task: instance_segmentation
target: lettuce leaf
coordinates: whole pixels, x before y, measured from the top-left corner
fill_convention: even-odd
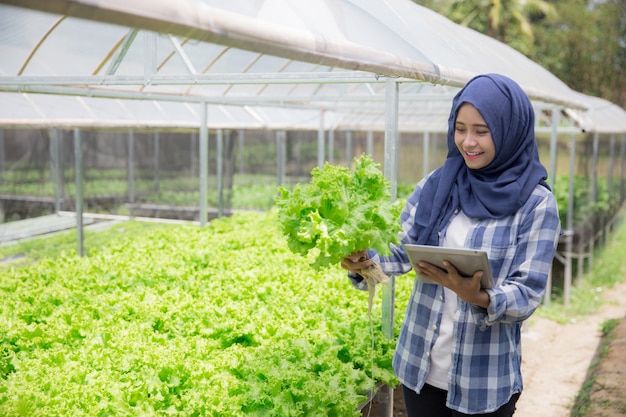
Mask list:
[[[322,167],[316,167],[311,172],[311,181],[307,184],[297,184],[291,191],[283,186],[279,187],[276,202],[278,209],[278,218],[283,233],[286,237],[289,249],[295,254],[306,255],[313,250],[318,254],[311,266],[319,269],[340,263],[345,256],[364,249],[375,249],[382,255],[390,254],[389,243],[399,243],[398,233],[401,229],[399,218],[402,208],[401,200],[391,201],[390,183],[380,170],[380,166],[368,154],[363,154],[353,160],[354,169],[327,163]]]

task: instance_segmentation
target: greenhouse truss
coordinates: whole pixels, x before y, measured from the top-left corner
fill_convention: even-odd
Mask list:
[[[291,0],[125,0],[0,0],[0,129],[58,129],[80,131],[116,130],[198,132],[200,153],[200,224],[206,223],[206,152],[209,130],[318,131],[318,165],[325,163],[325,136],[334,132],[378,132],[384,135],[384,169],[394,188],[397,184],[397,143],[400,132],[445,133],[452,98],[469,79],[480,73],[502,73],[516,80],[530,97],[537,112],[536,130],[550,137],[550,178],[555,178],[558,135],[571,135],[572,150],[580,133],[593,135],[596,148],[599,138],[611,138],[611,164],[617,151],[621,162],[620,180],[624,183],[624,151],[626,140],[626,111],[611,102],[573,91],[554,75],[505,44],[453,22],[408,0],[348,0],[304,2]],[[571,238],[560,258],[571,281],[572,247]],[[393,294],[386,294],[387,314],[392,315]],[[570,212],[565,227],[569,233],[573,226]],[[572,174],[575,162],[571,157],[568,168]]]

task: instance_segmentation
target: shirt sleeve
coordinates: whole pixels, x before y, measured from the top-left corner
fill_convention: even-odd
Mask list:
[[[556,201],[552,193],[546,190],[542,197],[529,199],[523,210],[527,211],[519,216],[518,237],[513,256],[513,261],[504,281],[493,288],[486,290],[490,298],[490,303],[487,309],[477,306],[472,306],[471,310],[475,321],[481,330],[485,330],[489,326],[499,322],[520,322],[525,320],[534,312],[541,302],[545,292],[551,267],[558,243],[560,232],[560,223]]]

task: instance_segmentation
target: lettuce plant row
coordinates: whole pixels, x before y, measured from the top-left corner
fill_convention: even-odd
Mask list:
[[[183,226],[152,230],[111,244],[84,258],[71,254],[4,271],[0,278],[0,415],[7,416],[319,416],[359,416],[358,408],[376,383],[398,384],[390,365],[396,340],[385,339],[380,332],[380,299],[375,303],[373,315],[373,340],[367,310],[367,293],[353,289],[343,271],[336,267],[317,270],[310,267],[315,255],[301,256],[291,252],[281,234],[275,211],[264,213],[247,213],[213,221],[208,227]],[[408,277],[401,277],[396,284],[396,333],[412,283]]]

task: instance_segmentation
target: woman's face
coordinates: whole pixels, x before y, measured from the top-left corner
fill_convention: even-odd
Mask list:
[[[476,108],[472,105],[468,103],[464,103],[460,107],[458,111],[455,125],[454,138],[455,143],[458,149],[463,156],[466,164],[471,169],[478,169],[487,166],[495,157],[495,148],[491,133],[486,123]]]

